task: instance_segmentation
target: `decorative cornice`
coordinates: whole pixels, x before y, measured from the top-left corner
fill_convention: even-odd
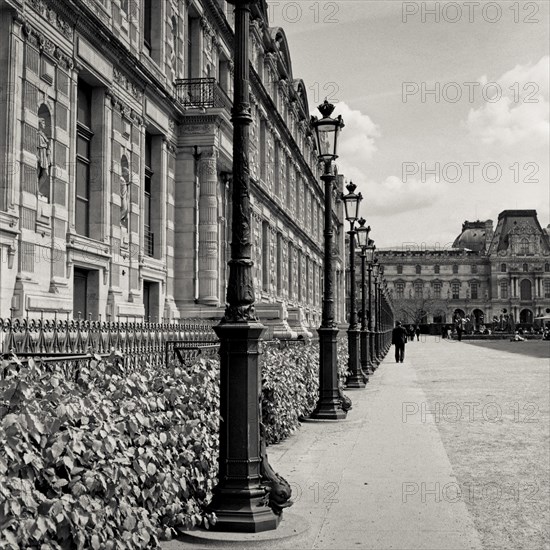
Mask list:
[[[46,36],[35,29],[26,21],[23,24],[23,33],[28,43],[36,47],[43,53],[47,55],[65,68],[69,70],[74,67],[73,57],[67,54],[53,42],[46,37]]]
[[[113,73],[114,81],[118,83],[121,87],[131,94],[135,99],[141,102],[143,98],[144,92],[125,75],[116,65],[113,69]]]
[[[124,117],[134,122],[135,124],[140,126],[144,124],[144,119],[140,113],[131,108],[111,89],[106,91],[106,97],[111,100],[111,105],[119,111],[122,115]]]
[[[68,22],[63,18],[53,9],[48,6],[44,0],[27,0],[27,4],[47,21],[52,25],[56,27],[66,39],[72,40],[74,35],[74,30],[69,22]]]

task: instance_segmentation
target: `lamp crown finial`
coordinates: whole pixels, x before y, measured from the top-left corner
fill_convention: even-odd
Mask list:
[[[366,221],[362,216],[358,221],[359,224],[361,228],[365,226]]]
[[[350,194],[354,193],[357,187],[351,180],[347,185],[346,187],[348,191]]]
[[[329,118],[333,112],[335,108],[334,104],[329,103],[327,99],[325,97],[325,101],[322,104],[318,106],[318,110],[322,113],[323,118]]]

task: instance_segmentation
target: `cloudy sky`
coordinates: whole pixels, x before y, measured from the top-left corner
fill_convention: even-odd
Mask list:
[[[311,110],[326,97],[337,105],[336,113],[342,114],[345,124],[338,162],[340,171],[357,184],[364,197],[361,214],[369,221],[377,247],[400,246],[404,243],[447,246],[457,236],[464,220],[493,219],[495,223],[501,210],[519,208],[536,209],[542,226],[550,224],[549,133],[549,2],[539,2],[402,2],[397,0],[285,1],[270,1],[270,25],[284,27],[288,39],[295,78],[303,78],[308,89]]]

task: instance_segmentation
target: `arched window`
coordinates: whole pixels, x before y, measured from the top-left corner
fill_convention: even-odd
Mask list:
[[[420,265],[416,265],[415,269],[416,273],[417,274],[421,274],[421,267]]]
[[[500,271],[502,272],[506,272],[507,271],[507,267],[505,263],[502,263],[500,267]]]

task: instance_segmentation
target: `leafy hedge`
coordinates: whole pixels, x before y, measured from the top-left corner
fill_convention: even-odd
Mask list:
[[[262,380],[262,419],[265,429],[266,439],[268,444],[276,443],[288,437],[300,424],[300,419],[307,416],[313,411],[318,398],[319,374],[318,368],[319,358],[318,346],[311,344],[294,344],[288,348],[272,345],[265,347],[263,357]]]
[[[87,365],[72,371],[61,364],[39,364],[34,362],[4,361],[0,369],[0,548],[101,549],[156,548],[160,539],[169,538],[179,530],[203,523],[207,525],[214,519],[203,514],[216,481],[219,415],[219,361],[212,359],[199,359],[184,368],[175,364],[137,372],[123,369],[120,359],[113,355],[107,362],[97,357]],[[317,401],[319,349],[317,344],[287,347],[269,346],[264,349],[262,391],[263,420],[268,444],[278,442],[290,435],[313,409]],[[339,360],[339,369],[346,365]]]
[[[98,359],[81,368],[74,377],[68,377],[61,366],[52,366],[3,362],[0,387],[0,547],[8,549],[39,547],[46,549],[90,548],[95,549],[156,548],[160,536],[170,536],[176,527],[194,525],[203,521],[202,506],[215,480],[217,466],[218,392],[218,364],[214,361],[199,360],[184,370],[174,365],[142,372],[126,372],[115,362],[103,362]]]
[[[278,346],[269,346],[264,349],[264,360],[262,374],[262,411],[266,437],[268,444],[276,443],[286,438],[300,426],[300,420],[308,416],[314,409],[318,399],[319,377],[319,344],[315,342],[302,345],[295,344],[287,348],[282,344]],[[337,342],[338,370],[339,385],[343,387],[347,374],[348,362],[347,339],[341,338]]]

